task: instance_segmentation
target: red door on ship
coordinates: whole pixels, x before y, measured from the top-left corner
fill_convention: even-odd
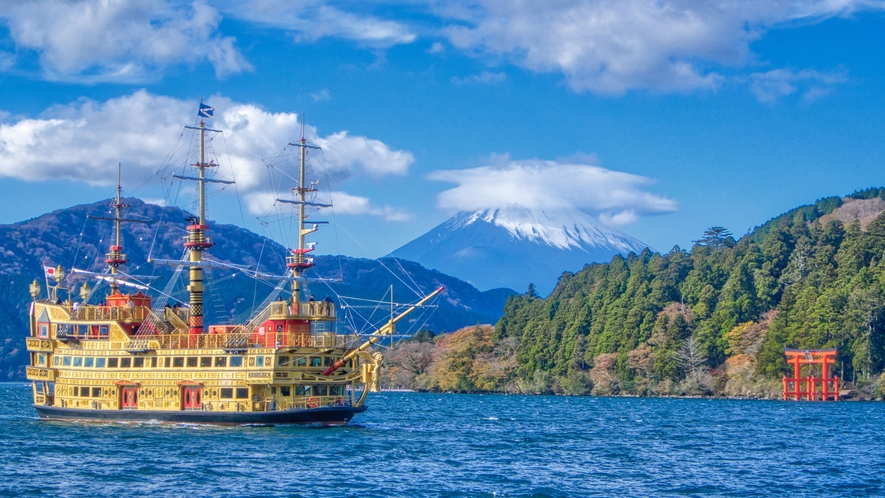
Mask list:
[[[201,390],[199,386],[183,386],[182,390],[183,410],[199,410],[202,408],[201,399]]]
[[[135,386],[124,386],[120,388],[121,398],[121,409],[138,409],[138,388]]]

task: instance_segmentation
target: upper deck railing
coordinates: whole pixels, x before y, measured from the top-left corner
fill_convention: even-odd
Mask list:
[[[356,347],[363,341],[360,335],[342,335],[329,333],[314,335],[306,333],[276,332],[254,332],[250,334],[232,333],[191,335],[187,334],[167,334],[138,336],[136,340],[143,342],[146,349],[158,345],[160,349],[234,349],[296,347],[325,348],[337,348]]]
[[[149,309],[145,307],[138,306],[130,307],[106,306],[83,305],[71,306],[70,312],[72,319],[86,321],[144,321],[148,315]]]

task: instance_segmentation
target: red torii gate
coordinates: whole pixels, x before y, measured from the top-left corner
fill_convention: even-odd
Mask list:
[[[783,381],[784,385],[783,396],[786,401],[791,395],[795,400],[799,400],[804,396],[806,400],[817,401],[839,401],[840,377],[830,377],[829,365],[836,364],[837,348],[821,350],[801,350],[785,348],[784,352],[787,358],[787,362],[793,366],[794,374],[792,378],[784,376]],[[822,377],[815,377],[811,375],[802,379],[800,370],[802,365],[815,365],[816,363],[822,365]]]

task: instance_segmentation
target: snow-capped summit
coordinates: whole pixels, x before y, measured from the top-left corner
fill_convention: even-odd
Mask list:
[[[579,271],[585,264],[609,261],[614,255],[640,251],[647,246],[634,238],[603,225],[592,216],[578,210],[532,210],[521,206],[460,213],[418,238],[392,252],[391,256],[413,261],[467,281],[481,289],[506,287],[523,292],[531,282],[541,294],[552,291],[558,277],[565,271]]]

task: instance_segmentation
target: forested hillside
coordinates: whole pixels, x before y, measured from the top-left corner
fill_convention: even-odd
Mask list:
[[[840,348],[836,373],[846,380],[868,385],[885,368],[885,214],[885,189],[871,189],[843,198],[827,198],[795,209],[768,222],[736,241],[726,229],[713,226],[687,251],[677,247],[665,254],[644,252],[585,267],[581,272],[563,274],[552,294],[542,299],[532,291],[510,298],[494,331],[475,329],[462,330],[460,342],[448,337],[427,351],[428,365],[411,380],[401,374],[410,359],[408,350],[389,353],[389,364],[398,369],[400,377],[390,382],[412,383],[412,387],[461,391],[495,391],[656,395],[684,394],[775,395],[786,368],[782,348]]]

